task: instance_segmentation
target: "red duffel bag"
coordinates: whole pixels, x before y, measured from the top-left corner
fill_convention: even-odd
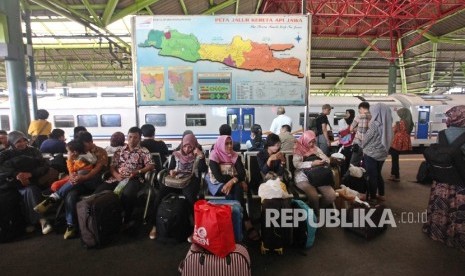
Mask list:
[[[232,214],[231,207],[227,205],[219,205],[211,204],[204,200],[200,200],[195,203],[194,207],[195,227],[194,226],[193,242],[204,248],[214,254],[220,257],[224,257],[235,250],[236,246],[234,236],[232,220]]]

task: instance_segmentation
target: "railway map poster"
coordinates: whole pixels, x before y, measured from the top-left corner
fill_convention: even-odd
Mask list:
[[[222,15],[218,16],[138,16],[133,18],[133,52],[135,56],[135,75],[139,105],[246,104],[305,104],[307,59],[309,21],[306,15]]]

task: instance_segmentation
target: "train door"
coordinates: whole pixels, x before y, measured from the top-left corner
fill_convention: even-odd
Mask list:
[[[241,143],[245,143],[250,137],[251,130],[250,132],[251,127],[254,123],[255,115],[255,108],[227,108],[227,124],[231,126],[232,132],[232,139]]]
[[[428,139],[429,130],[430,112],[430,106],[420,106],[418,109],[418,118],[417,129],[416,138],[419,139]]]

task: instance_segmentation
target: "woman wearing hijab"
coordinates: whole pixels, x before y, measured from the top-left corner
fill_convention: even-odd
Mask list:
[[[193,207],[198,195],[200,188],[200,174],[207,171],[207,166],[205,162],[205,157],[202,151],[198,147],[198,142],[196,138],[193,134],[187,134],[183,137],[179,150],[172,153],[168,168],[169,175],[173,177],[184,175],[191,175],[192,177],[190,183],[185,187],[181,189],[174,188],[163,185],[160,185],[159,192],[154,203],[154,214],[156,214],[163,198],[170,193],[183,194],[189,203],[190,209],[188,214],[193,215]],[[149,235],[150,239],[156,239],[156,233],[155,220],[153,220],[154,225]],[[197,169],[199,173],[192,175],[192,170]],[[196,159],[198,159],[197,168],[194,168],[194,164]]]
[[[367,131],[362,142],[362,146],[364,157],[365,168],[368,174],[368,181],[367,200],[373,201],[385,201],[384,190],[384,180],[381,173],[384,162],[386,160],[392,139],[392,114],[390,108],[385,104],[381,103],[377,103],[370,109],[372,117],[369,124]]]
[[[412,150],[412,146],[411,141],[410,134],[413,129],[413,122],[411,113],[409,109],[406,108],[402,108],[396,111],[400,119],[393,127],[394,136],[389,152],[391,155],[392,159],[391,176],[389,180],[396,182],[400,182],[399,160],[399,156],[400,152]]]
[[[107,154],[112,155],[121,147],[125,145],[125,134],[119,131],[112,133],[110,140],[110,145],[105,148]]]
[[[336,197],[334,189],[330,186],[320,186],[316,187],[314,183],[309,182],[307,176],[304,172],[304,169],[309,169],[313,167],[321,166],[329,163],[329,158],[325,155],[321,149],[316,146],[316,136],[314,132],[307,129],[297,141],[294,147],[293,156],[293,164],[295,168],[295,179],[297,187],[303,191],[307,196],[310,207],[314,209],[317,215],[321,206],[325,207],[333,203]],[[318,191],[322,194],[321,203],[318,195]]]
[[[22,197],[26,218],[29,224],[25,231],[30,232],[34,231],[36,225],[40,222],[43,234],[49,234],[52,230],[52,226],[45,218],[34,211],[33,208],[42,201],[41,189],[38,184],[39,178],[47,173],[49,169],[48,165],[42,154],[38,149],[28,145],[28,140],[25,134],[19,131],[13,131],[8,134],[8,140],[10,147],[0,153],[0,174],[8,177],[12,179],[9,183],[9,187],[1,187],[4,188],[17,188]],[[7,184],[6,181],[2,181],[1,186]]]
[[[454,247],[465,252],[465,181],[454,183],[442,183],[434,181],[431,188],[431,192],[427,212],[427,221],[423,226],[423,230],[432,240],[440,241],[451,247]],[[445,131],[445,135],[449,144],[454,142],[457,138],[465,132],[465,105],[460,105],[452,108],[446,112],[446,124],[448,128]],[[462,156],[465,160],[465,144],[460,147]]]
[[[210,152],[209,163],[209,171],[204,180],[208,183],[208,188],[210,193],[215,196],[226,196],[226,199],[239,201],[242,207],[244,223],[248,238],[252,240],[259,240],[259,233],[254,229],[246,211],[244,195],[244,190],[247,190],[247,185],[245,181],[246,173],[241,159],[236,152],[233,151],[233,142],[231,136],[225,135],[218,136],[214,149]]]
[[[342,154],[344,155],[345,159],[344,165],[341,168],[341,175],[344,175],[348,169],[350,165],[350,161],[352,156],[352,144],[355,134],[350,132],[350,127],[355,117],[355,109],[347,109],[344,118],[338,122],[339,130],[339,142],[343,147]]]

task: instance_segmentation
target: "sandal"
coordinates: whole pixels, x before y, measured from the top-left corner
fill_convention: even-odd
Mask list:
[[[260,235],[257,230],[253,227],[252,227],[247,230],[246,229],[247,234],[247,238],[252,241],[256,241],[260,240]]]
[[[156,239],[156,227],[154,226],[150,232],[149,234],[149,238],[152,240]]]

